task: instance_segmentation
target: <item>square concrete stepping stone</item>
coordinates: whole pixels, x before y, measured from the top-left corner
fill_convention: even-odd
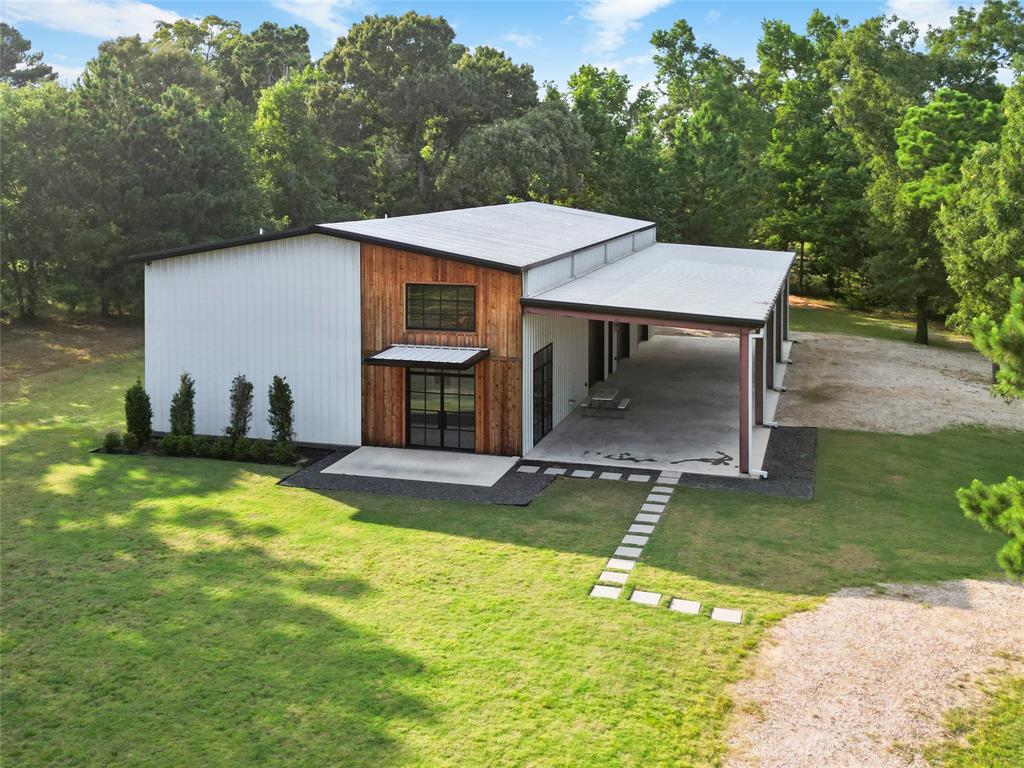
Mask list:
[[[628,530],[629,533],[634,534],[643,534],[648,535],[654,532],[655,527],[654,525],[640,524],[632,524]]]
[[[598,580],[602,582],[608,582],[618,584],[625,584],[628,578],[628,573],[605,570],[603,570]]]
[[[635,522],[640,523],[655,524],[659,522],[660,518],[660,514],[638,513],[635,518]]]
[[[604,585],[594,585],[590,593],[591,597],[607,598],[612,599],[617,599],[622,591],[621,587],[608,586]]]
[[[646,502],[655,503],[666,504],[670,501],[671,497],[670,495],[662,494],[652,493],[648,495]]]
[[[662,597],[661,593],[647,592],[649,591],[634,590],[630,598],[631,602],[657,607]]]
[[[617,557],[632,558],[638,558],[642,552],[642,547],[626,546],[618,546],[613,554]]]
[[[642,547],[648,543],[649,538],[648,536],[627,534],[623,538],[621,543],[627,545],[636,545]]]
[[[633,560],[613,557],[608,560],[606,567],[608,569],[624,571],[631,571],[637,563]]]
[[[730,623],[738,624],[742,623],[743,611],[736,609],[731,609],[714,607],[710,616],[714,620]]]
[[[633,482],[646,482],[652,479],[650,475],[642,474],[629,474],[626,480]]]
[[[565,474],[567,470],[565,468],[557,467],[550,467],[545,469],[544,473],[550,475],[561,475]]]
[[[590,478],[594,476],[594,471],[590,470],[576,470],[572,472],[572,477],[583,478]]]
[[[519,466],[517,469],[518,472],[527,473],[537,473],[541,467],[535,465],[533,466],[525,466]]]
[[[641,507],[641,511],[647,513],[660,513],[664,512],[665,504],[644,503]]]
[[[651,493],[660,494],[672,494],[674,490],[673,486],[657,485],[652,489]]]
[[[673,598],[668,606],[670,610],[690,615],[698,615],[702,604],[698,601],[688,600],[677,598]]]
[[[622,474],[613,472],[603,472],[599,475],[599,479],[606,480],[622,480]]]

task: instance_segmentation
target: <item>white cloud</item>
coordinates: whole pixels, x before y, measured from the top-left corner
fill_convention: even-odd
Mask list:
[[[132,0],[6,0],[4,14],[7,20],[37,23],[51,29],[71,31],[102,39],[139,34],[145,40],[152,36],[157,21],[174,21],[181,18],[176,12],[160,8],[149,3]]]
[[[673,0],[589,0],[580,12],[580,16],[592,24],[590,39],[585,48],[587,52],[612,53],[624,44],[627,32],[634,31],[641,28],[640,20],[670,4]]]
[[[84,70],[84,66],[78,66],[66,64],[62,64],[49,62],[49,64],[58,75],[58,79],[64,86],[70,86],[74,84],[82,74]]]
[[[956,15],[959,6],[968,7],[972,4],[963,3],[952,0],[887,0],[887,12],[907,20],[914,22],[920,32],[925,33],[929,27],[947,27],[952,16]]]
[[[353,0],[272,0],[272,5],[304,22],[311,25],[333,37],[337,37],[345,34],[351,23],[341,13],[350,9],[353,4]]]
[[[536,46],[541,39],[539,36],[531,33],[521,33],[513,31],[501,35],[502,39],[519,48],[531,48]]]
[[[713,22],[721,17],[721,13],[718,10],[712,9],[706,13],[705,18],[706,22]]]

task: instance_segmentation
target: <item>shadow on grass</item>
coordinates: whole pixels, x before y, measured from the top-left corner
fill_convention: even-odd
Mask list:
[[[402,690],[410,680],[428,674],[416,658],[391,648],[386,639],[345,620],[346,603],[361,599],[369,587],[362,579],[326,572],[323,564],[295,555],[272,525],[248,522],[244,503],[231,495],[237,484],[258,482],[243,465],[186,460],[88,455],[68,448],[80,438],[43,427],[24,431],[4,452],[4,612],[3,757],[13,765],[329,764],[353,766],[401,765],[410,758],[395,733],[402,725],[433,718],[427,702]]]

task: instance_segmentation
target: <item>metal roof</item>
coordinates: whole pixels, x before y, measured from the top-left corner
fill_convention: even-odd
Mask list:
[[[357,240],[365,239],[417,250],[429,249],[474,261],[498,264],[521,269],[610,240],[655,226],[653,222],[534,202],[524,202],[370,220],[321,224],[320,230],[329,229]]]
[[[471,367],[489,354],[489,350],[484,348],[395,344],[368,358],[366,362],[375,364],[412,367],[430,367],[463,369]]]
[[[522,301],[525,306],[551,307],[689,321],[759,327],[763,325],[783,284],[794,257],[793,252],[657,243],[574,280]]]

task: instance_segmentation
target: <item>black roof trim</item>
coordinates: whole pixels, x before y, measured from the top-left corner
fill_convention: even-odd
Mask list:
[[[740,328],[762,328],[765,324],[765,319],[730,318],[708,315],[613,307],[587,304],[555,301],[536,298],[524,298],[520,300],[521,306],[531,306],[542,308],[573,310],[598,314],[615,314],[655,319],[659,318],[683,322],[688,322],[729,326]]]
[[[129,257],[128,262],[149,262],[198,253],[214,251],[240,246],[271,241],[312,234],[331,234],[327,232],[322,232],[320,227],[314,225],[294,228],[267,233],[187,246],[183,246],[157,251],[145,253]]]

